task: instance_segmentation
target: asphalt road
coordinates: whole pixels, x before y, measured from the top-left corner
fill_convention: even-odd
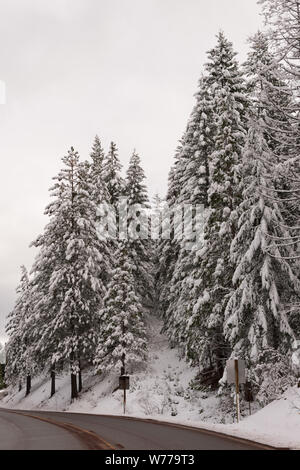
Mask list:
[[[149,420],[138,420],[127,418],[108,416],[71,413],[25,411],[15,411],[0,409],[0,450],[6,449],[15,450],[19,449],[32,450],[50,449],[81,450],[89,449],[124,450],[258,450],[264,447],[249,442],[191,428],[174,425],[170,425]]]

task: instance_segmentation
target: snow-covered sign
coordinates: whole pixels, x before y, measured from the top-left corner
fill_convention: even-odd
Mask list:
[[[0,364],[5,364],[6,362],[6,354],[4,346],[3,348],[0,342]]]
[[[231,359],[227,361],[226,365],[227,379],[227,383],[229,384],[236,383],[236,370],[238,374],[238,383],[243,385],[246,381],[245,372],[245,361],[241,359]]]
[[[293,346],[293,353],[291,358],[292,362],[293,368],[296,372],[299,372],[300,370],[300,340],[298,339],[294,341]]]

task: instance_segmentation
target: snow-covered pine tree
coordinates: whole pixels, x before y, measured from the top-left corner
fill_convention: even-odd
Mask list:
[[[290,167],[285,168],[285,171],[281,171],[282,166],[289,158],[290,151],[293,146],[294,136],[294,127],[286,111],[293,108],[295,104],[291,88],[287,85],[286,74],[269,47],[269,40],[263,32],[259,32],[250,39],[251,49],[248,55],[248,58],[244,65],[245,72],[247,76],[252,100],[253,104],[251,114],[252,119],[261,119],[261,123],[263,127],[264,138],[272,155],[273,168],[271,172],[272,180],[269,197],[282,199],[281,210],[286,222],[293,224],[297,213],[299,219],[299,211],[295,205],[295,199],[292,194],[293,190],[293,185],[290,180]]]
[[[149,213],[150,206],[146,187],[144,183],[145,176],[138,153],[134,151],[130,159],[126,175],[125,195],[127,200],[127,228],[128,242],[127,244],[132,265],[135,284],[136,292],[140,299],[140,301],[145,308],[149,308],[153,305],[154,291],[154,285],[153,246],[150,236]]]
[[[160,302],[160,298],[161,287],[160,283],[161,265],[161,254],[162,232],[163,228],[162,224],[164,216],[165,201],[158,195],[160,194],[155,194],[152,204],[151,213],[151,224],[150,228],[151,232],[151,237],[153,245],[154,285],[154,301],[153,303],[154,309],[157,315],[162,316],[162,307]]]
[[[144,185],[145,175],[144,171],[141,165],[141,160],[139,155],[135,149],[130,159],[128,168],[126,174],[126,189],[125,194],[128,200],[128,203],[130,206],[135,204],[140,205],[145,209],[149,209],[149,200],[145,183]]]
[[[284,65],[286,71],[294,82],[295,91],[297,91],[297,95],[299,95],[299,84],[300,72],[299,68],[300,48],[299,38],[300,30],[300,0],[259,0],[258,3],[262,5],[263,12],[266,24],[272,28],[267,32],[277,53],[277,57]]]
[[[105,157],[103,163],[103,178],[107,188],[109,197],[109,204],[117,208],[119,201],[120,197],[122,197],[124,193],[124,181],[120,174],[122,167],[118,155],[118,150],[115,143],[111,141],[109,152]]]
[[[195,96],[196,102],[187,125],[186,131],[182,140],[182,147],[179,156],[178,163],[181,168],[179,173],[180,177],[179,184],[180,191],[177,203],[182,204],[203,204],[206,208],[208,204],[209,172],[208,165],[208,158],[212,150],[212,139],[214,132],[213,109],[207,77],[202,76],[199,81],[198,89]]]
[[[160,261],[159,269],[156,275],[156,286],[160,308],[164,320],[166,320],[166,314],[170,301],[170,282],[172,278],[179,251],[179,244],[174,238],[174,229],[173,223],[174,219],[173,215],[177,198],[179,194],[178,175],[178,157],[182,146],[179,146],[175,155],[175,162],[169,173],[168,182],[168,189],[164,206],[162,213],[162,233],[158,249]]]
[[[101,143],[101,141],[98,135],[96,135],[93,143],[92,150],[90,154],[92,161],[92,165],[94,168],[94,172],[98,175],[102,175],[105,156],[105,153]]]
[[[46,214],[51,218],[43,233],[33,244],[40,249],[33,268],[34,276],[35,302],[34,308],[37,318],[36,330],[38,335],[36,345],[42,358],[46,357],[48,365],[60,364],[66,361],[70,363],[71,383],[71,399],[77,398],[77,375],[80,371],[80,359],[92,360],[99,334],[99,310],[104,293],[104,289],[101,279],[101,272],[103,259],[102,244],[97,235],[95,220],[96,207],[90,195],[92,191],[87,173],[87,165],[79,163],[79,154],[72,148],[62,160],[65,165],[56,178],[56,183],[50,192],[55,199],[46,209]]]
[[[281,150],[279,163],[274,170],[280,183],[288,181],[288,188],[285,192],[281,190],[278,194],[281,199],[285,199],[287,208],[285,216],[293,237],[288,240],[278,240],[278,247],[284,246],[288,243],[293,243],[296,254],[292,262],[294,270],[298,268],[300,232],[299,233],[300,219],[299,211],[300,179],[300,163],[299,159],[300,143],[299,133],[300,127],[300,109],[299,105],[300,87],[300,71],[299,67],[300,51],[300,0],[260,0],[267,25],[269,26],[268,35],[272,47],[272,51],[284,72],[288,84],[294,95],[294,100],[286,103],[281,109],[290,125],[287,129],[283,126],[275,126],[275,132],[283,143]],[[290,321],[299,332],[300,327],[299,314],[299,301],[290,308]]]
[[[269,50],[267,37],[259,32],[251,40],[252,48],[245,66],[249,78],[254,105],[252,112],[251,128],[249,133],[243,161],[243,179],[240,186],[243,198],[239,208],[239,230],[232,244],[232,259],[237,265],[233,280],[235,289],[227,306],[226,312],[225,333],[233,348],[233,354],[241,354],[248,356],[250,365],[256,364],[264,350],[271,348],[285,354],[291,349],[294,336],[293,325],[286,314],[289,304],[294,302],[299,295],[299,282],[292,261],[295,256],[295,248],[292,231],[287,227],[287,221],[291,218],[290,214],[294,212],[290,197],[292,192],[289,180],[285,175],[277,175],[276,166],[285,157],[293,130],[285,111],[293,105],[291,93],[284,80],[281,68]],[[275,245],[282,239],[280,249]]]
[[[161,241],[159,246],[160,268],[157,274],[156,287],[158,290],[158,295],[161,311],[165,321],[165,327],[167,324],[167,312],[171,301],[171,283],[175,267],[180,251],[180,239],[177,232],[178,228],[176,218],[178,203],[183,179],[183,172],[186,166],[180,162],[183,150],[185,135],[184,134],[176,150],[174,158],[174,163],[171,168],[168,177],[168,189],[162,213],[162,232]]]
[[[168,308],[166,314],[166,327],[171,343],[183,344],[186,333],[188,290],[190,290],[191,272],[194,266],[195,254],[195,246],[191,249],[191,242],[195,242],[194,234],[188,235],[186,226],[182,234],[184,215],[187,219],[189,211],[195,224],[196,209],[200,211],[207,207],[209,182],[208,160],[213,148],[212,136],[214,132],[213,109],[206,77],[201,77],[198,91],[196,95],[196,103],[191,114],[184,137],[178,158],[177,166],[179,191],[176,200],[176,206],[182,217],[175,217],[175,232],[178,238],[179,249],[169,286]]]
[[[283,101],[281,102],[280,115],[284,117],[283,122],[277,121],[275,115],[275,122],[267,123],[269,132],[272,130],[281,144],[277,152],[279,156],[279,163],[276,169],[277,176],[282,185],[282,180],[289,183],[284,192],[279,193],[279,197],[287,199],[289,203],[287,213],[289,215],[287,221],[289,226],[299,226],[299,192],[300,170],[299,158],[300,142],[299,134],[300,124],[300,109],[299,105],[300,87],[300,72],[299,68],[300,50],[299,38],[300,32],[300,4],[299,0],[259,0],[263,7],[266,23],[271,28],[268,32],[268,38],[272,48],[272,54],[275,54],[276,61],[283,72],[285,80],[288,84],[285,89],[275,91],[277,102],[278,100],[278,92],[281,91]],[[299,243],[299,236],[295,239],[298,246]],[[294,99],[289,98],[292,92]],[[299,235],[296,230],[293,235]],[[295,204],[291,204],[293,200]]]
[[[232,291],[232,277],[234,270],[230,257],[230,246],[236,231],[236,210],[240,202],[239,184],[239,170],[241,162],[241,155],[246,135],[246,112],[248,105],[248,98],[244,80],[239,68],[232,45],[225,37],[223,33],[219,33],[217,46],[208,53],[209,61],[206,65],[207,82],[211,92],[212,108],[214,112],[214,139],[212,152],[209,158],[209,179],[208,202],[209,208],[204,227],[204,236],[203,247],[200,253],[200,261],[197,273],[197,278],[193,282],[196,287],[190,301],[187,340],[187,347],[188,355],[194,362],[199,364],[201,370],[210,369],[216,380],[222,376],[225,358],[229,355],[228,347],[223,332],[224,314],[227,302]]]
[[[236,267],[233,277],[234,290],[226,307],[224,330],[227,339],[232,347],[234,356],[244,357],[248,358],[248,365],[256,365],[262,352],[271,348],[285,354],[290,351],[295,335],[289,323],[285,310],[291,299],[300,294],[300,284],[299,280],[292,270],[287,259],[293,255],[293,245],[289,244],[279,252],[273,240],[290,238],[290,232],[285,226],[284,219],[281,212],[281,202],[269,197],[269,192],[272,182],[269,176],[272,172],[274,161],[274,155],[267,143],[264,136],[264,120],[256,118],[252,123],[243,155],[243,170],[244,178],[240,186],[242,193],[243,199],[238,210],[239,216],[238,231],[231,245],[231,258]]]
[[[111,258],[110,247],[110,243],[107,243],[107,237],[108,235],[106,227],[102,227],[103,217],[107,217],[110,212],[109,204],[110,198],[107,186],[104,180],[104,164],[105,154],[98,136],[96,136],[95,139],[90,156],[92,160],[89,170],[87,172],[91,189],[91,197],[96,207],[96,217],[95,221],[97,225],[99,239],[102,240],[102,251],[101,274],[101,280],[106,286],[110,275]],[[108,220],[115,231],[115,223],[116,223],[114,214],[110,214],[112,218]]]
[[[122,166],[118,156],[118,151],[115,143],[111,142],[109,151],[104,160],[103,167],[103,177],[106,187],[108,195],[108,205],[107,209],[104,208],[103,214],[109,225],[107,235],[109,239],[108,244],[111,253],[114,254],[118,246],[118,240],[120,232],[120,220],[119,216],[120,206],[122,206],[122,198],[124,197],[125,187],[125,182],[121,175],[121,170]]]
[[[102,147],[101,142],[98,136],[96,136],[94,142],[90,156],[92,161],[90,165],[90,169],[89,173],[90,179],[90,183],[92,187],[92,197],[94,201],[97,206],[105,202],[108,203],[109,201],[109,195],[107,187],[104,176],[104,165],[105,155],[104,150]]]
[[[104,301],[104,306],[101,312],[101,336],[96,353],[94,361],[96,371],[102,372],[113,370],[118,374],[123,367],[122,373],[130,373],[134,371],[135,367],[145,362],[147,349],[146,332],[143,315],[143,309],[135,292],[135,281],[132,272],[132,266],[130,260],[130,255],[126,241],[120,241],[118,248],[115,254],[115,265]]]
[[[31,376],[35,369],[34,357],[32,339],[32,323],[33,319],[32,300],[32,293],[28,274],[26,269],[23,265],[21,268],[21,278],[20,283],[17,289],[17,299],[14,308],[7,318],[6,332],[9,336],[9,340],[6,347],[6,359],[5,378],[6,382],[14,384],[18,381],[20,385],[26,379],[26,395],[30,394],[31,386]]]
[[[259,32],[249,39],[251,47],[247,60],[244,65],[244,70],[247,77],[252,103],[252,118],[262,117],[264,126],[264,136],[269,148],[273,151],[274,163],[282,163],[282,159],[286,159],[289,152],[289,147],[293,146],[295,134],[288,111],[295,111],[295,102],[291,88],[288,84],[286,78],[286,73],[274,54],[270,49],[268,37],[263,32]]]

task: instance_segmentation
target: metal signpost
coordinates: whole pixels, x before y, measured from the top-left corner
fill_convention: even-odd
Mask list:
[[[230,384],[234,383],[236,391],[236,403],[237,419],[238,424],[240,420],[240,400],[239,385],[246,383],[245,372],[245,364],[244,360],[238,359],[229,359],[226,364],[227,378],[227,383]]]
[[[129,390],[129,376],[121,375],[119,378],[119,389],[123,390],[124,391],[123,400],[123,405],[124,413],[125,415],[126,409],[126,390]]]

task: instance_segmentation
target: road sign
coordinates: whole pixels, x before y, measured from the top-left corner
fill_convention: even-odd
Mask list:
[[[126,390],[129,390],[129,376],[124,375],[122,374],[119,378],[119,389],[123,390],[123,405],[124,415],[126,411]],[[123,366],[121,372],[124,372],[125,368]]]
[[[123,375],[119,377],[119,388],[123,390],[129,390],[129,376],[127,376]]]
[[[237,419],[238,424],[240,420],[240,410],[239,389],[239,385],[246,382],[245,373],[245,362],[240,359],[232,359],[227,361],[226,367],[227,377],[227,383],[230,384],[234,383],[236,390],[236,401]]]
[[[238,378],[239,384],[243,384],[246,383],[245,370],[245,361],[241,359],[231,359],[226,362],[227,379],[227,383],[230,384],[235,384],[236,382],[236,361],[238,362],[237,367],[238,365]]]
[[[1,347],[1,343],[0,345],[0,364],[5,364],[6,362],[6,351],[4,346],[2,350]]]
[[[247,381],[244,386],[244,397],[245,401],[249,402],[249,403],[254,401],[253,395],[252,386],[251,382]]]

